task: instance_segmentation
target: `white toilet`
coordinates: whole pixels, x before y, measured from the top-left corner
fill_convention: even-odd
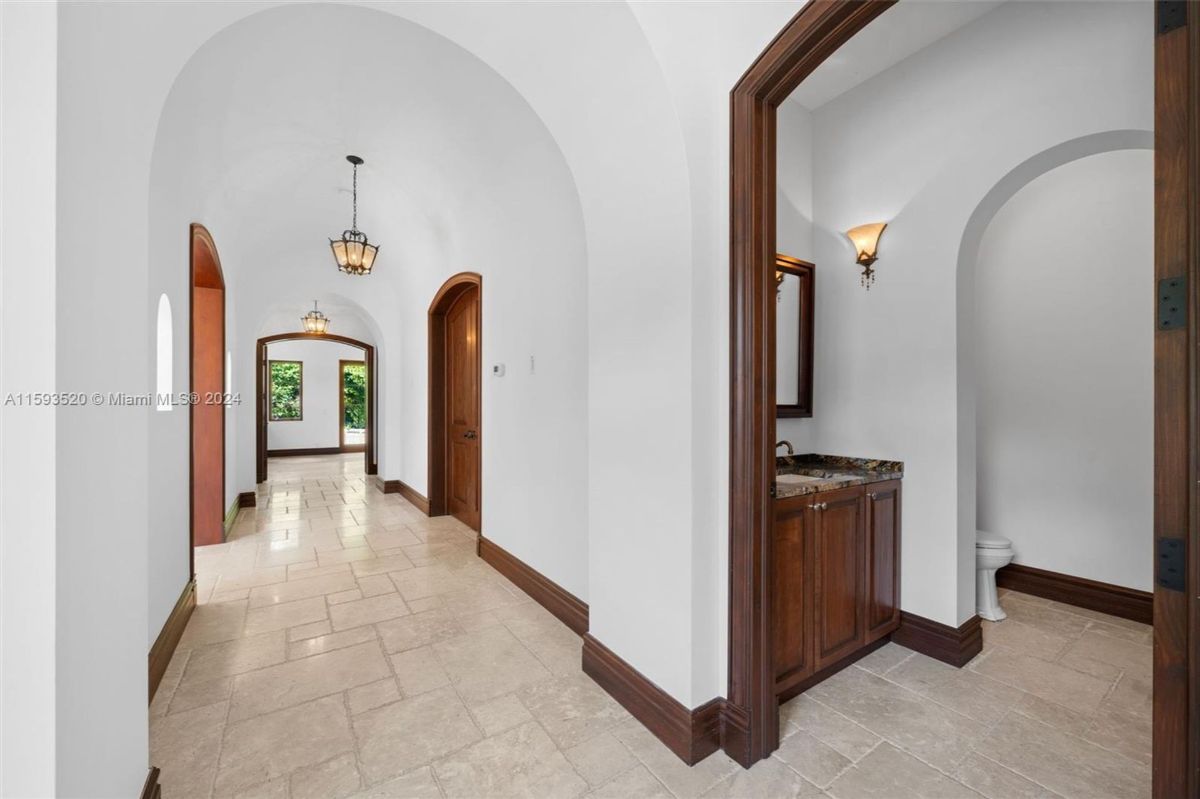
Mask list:
[[[996,571],[1010,563],[1014,556],[1011,541],[1001,536],[977,531],[976,553],[977,573],[977,613],[981,618],[996,622],[1006,618],[1006,614],[1001,607],[998,600],[996,581]]]

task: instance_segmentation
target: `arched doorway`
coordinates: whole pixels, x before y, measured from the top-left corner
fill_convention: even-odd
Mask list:
[[[463,272],[453,276],[438,290],[429,309],[429,516],[451,514],[478,532],[481,528],[481,333],[482,286],[480,274]]]
[[[225,483],[225,379],[224,362],[225,340],[225,282],[216,246],[209,231],[201,224],[193,223],[190,228],[190,392],[193,398],[189,405],[190,435],[190,468],[191,538],[193,547],[220,543],[224,541]]]
[[[376,452],[375,429],[376,410],[375,347],[360,340],[335,334],[296,332],[271,335],[256,340],[256,482],[261,483],[267,479],[268,451],[267,424],[269,417],[268,406],[269,366],[267,358],[267,346],[272,343],[297,340],[325,341],[350,345],[362,350],[365,364],[367,405],[365,437],[363,448],[365,473],[372,476],[378,472]]]

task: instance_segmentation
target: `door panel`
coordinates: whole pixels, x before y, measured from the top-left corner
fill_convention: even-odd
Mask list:
[[[812,632],[812,608],[809,598],[812,593],[812,510],[811,497],[778,501],[775,528],[775,547],[772,558],[773,578],[773,594],[774,660],[778,691],[813,673]]]
[[[218,402],[204,401],[207,394],[224,392],[224,289],[194,287],[192,303],[192,368],[191,389],[202,401],[192,404],[192,487],[193,539],[196,546],[222,543],[224,539],[224,405]]]
[[[867,533],[866,566],[867,574],[866,623],[868,643],[894,630],[899,623],[900,505],[900,481],[894,480],[867,486]]]
[[[860,646],[864,642],[863,598],[865,518],[862,487],[822,493],[814,514],[815,595],[814,600],[815,621],[816,667],[820,669],[835,662]]]
[[[458,298],[446,314],[446,369],[447,499],[449,512],[475,530],[479,530],[480,425],[478,420],[480,364],[478,320],[479,290],[471,287]]]

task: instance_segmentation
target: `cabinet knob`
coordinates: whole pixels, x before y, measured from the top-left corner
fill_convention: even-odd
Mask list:
[[[868,496],[871,500],[875,500],[876,498],[876,493],[874,492],[870,492],[869,491]]]

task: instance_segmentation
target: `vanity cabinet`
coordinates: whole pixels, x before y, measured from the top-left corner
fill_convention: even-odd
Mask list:
[[[814,676],[897,629],[899,620],[900,480],[889,480],[776,500],[772,585],[773,642],[777,694],[790,696],[804,689]]]

